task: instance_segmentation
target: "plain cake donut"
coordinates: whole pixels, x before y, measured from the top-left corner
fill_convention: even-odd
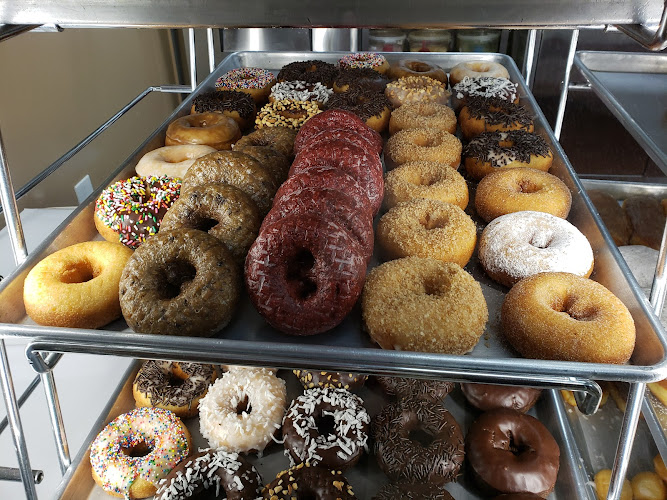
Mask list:
[[[178,178],[182,178],[193,163],[202,156],[217,151],[212,146],[188,144],[186,145],[165,146],[146,153],[139,161],[136,166],[135,170],[139,176],[151,176],[160,177],[165,176]]]
[[[476,61],[471,61],[460,63],[453,67],[450,72],[450,83],[453,86],[460,82],[465,77],[477,78],[478,77],[492,77],[509,79],[509,74],[506,68],[501,64],[489,61],[475,60]]]
[[[289,159],[293,158],[293,151],[295,139],[297,135],[296,130],[286,127],[266,127],[254,131],[240,139],[234,146],[235,151],[247,146],[264,146],[272,148]]]
[[[417,159],[439,163],[456,168],[460,165],[462,146],[460,141],[456,136],[444,131],[421,128],[399,130],[388,139],[385,148],[385,161],[388,170],[397,166]]]

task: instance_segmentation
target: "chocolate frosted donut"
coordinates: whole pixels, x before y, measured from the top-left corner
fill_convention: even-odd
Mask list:
[[[321,82],[328,87],[332,87],[334,79],[339,72],[335,65],[319,60],[309,60],[307,61],[300,61],[287,64],[281,69],[277,77],[278,82],[299,80],[309,83]]]
[[[310,389],[315,387],[338,388],[353,390],[362,387],[367,379],[367,375],[349,373],[318,371],[302,370],[293,370],[293,372],[299,379],[305,389]]]
[[[541,390],[532,388],[494,385],[486,384],[462,383],[461,388],[464,395],[470,404],[479,409],[485,411],[501,408],[513,409],[525,413],[533,406],[541,394]]]
[[[456,480],[464,459],[464,446],[463,435],[459,426],[451,414],[441,405],[423,401],[402,402],[389,404],[373,419],[373,433],[375,440],[375,453],[379,466],[391,481],[402,483],[427,483],[431,485],[441,485]]]
[[[371,89],[359,88],[355,88],[343,93],[338,93],[333,95],[329,100],[327,104],[328,109],[341,109],[353,112],[363,120],[369,127],[378,132],[384,131],[388,126],[391,110],[391,104],[386,96],[382,93],[377,92]]]
[[[375,378],[385,393],[389,395],[395,396],[400,400],[408,400],[415,399],[439,402],[449,394],[454,388],[454,382],[435,380],[428,380],[381,376]]]
[[[347,68],[341,69],[333,84],[334,91],[338,93],[344,93],[351,89],[361,88],[371,90],[377,92],[384,92],[386,86],[389,81],[387,77],[370,68]]]
[[[454,85],[452,89],[455,107],[457,109],[464,105],[469,97],[474,96],[486,98],[497,98],[511,102],[518,103],[517,84],[513,83],[508,78],[486,77],[477,77],[473,78],[466,76],[459,82]]]
[[[465,449],[469,468],[475,482],[485,494],[516,493],[533,493],[545,499],[553,489],[558,475],[560,450],[554,438],[540,421],[531,416],[509,409],[499,409],[484,413],[472,424],[468,431]]]
[[[287,470],[280,472],[273,481],[265,486],[262,492],[263,498],[267,500],[291,500],[295,498],[325,500],[353,500],[357,498],[354,494],[352,488],[340,471],[332,470],[308,464],[301,463]]]
[[[395,500],[399,499],[404,500],[454,500],[450,493],[443,488],[439,488],[426,485],[406,484],[386,484],[373,498],[373,500]]]
[[[235,120],[241,129],[245,129],[252,125],[254,121],[256,112],[256,108],[254,100],[248,93],[230,90],[215,90],[200,94],[194,98],[190,113],[219,112]]]
[[[469,97],[459,115],[459,121],[464,138],[468,140],[484,132],[519,130],[523,130],[527,132],[533,132],[534,128],[533,117],[528,109],[520,105],[498,98]]]

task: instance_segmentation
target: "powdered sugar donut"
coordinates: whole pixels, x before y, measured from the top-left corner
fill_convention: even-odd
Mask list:
[[[523,211],[500,216],[488,224],[482,233],[479,246],[479,258],[487,274],[494,280],[509,287],[523,278],[543,272],[566,272],[585,277],[591,276],[594,262],[592,249],[586,237],[574,226],[565,220],[546,213],[529,211]]]
[[[199,158],[213,152],[218,151],[214,148],[207,145],[176,145],[162,147],[145,154],[136,165],[135,170],[139,176],[152,176],[159,177],[164,176],[182,178],[193,163]]]

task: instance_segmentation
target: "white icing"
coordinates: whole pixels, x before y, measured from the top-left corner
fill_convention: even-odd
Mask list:
[[[514,103],[517,97],[517,85],[506,78],[484,77],[472,78],[466,75],[462,80],[453,87],[453,91],[458,99],[462,99],[467,96],[496,97],[504,99]]]
[[[271,89],[271,93],[270,97],[277,101],[287,99],[297,101],[316,101],[326,105],[334,90],[328,88],[320,82],[313,84],[309,84],[304,81],[293,81],[277,82]]]

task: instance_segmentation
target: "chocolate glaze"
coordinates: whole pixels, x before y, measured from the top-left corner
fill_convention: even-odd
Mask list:
[[[503,167],[511,161],[518,161],[529,164],[532,156],[548,157],[551,153],[549,146],[541,136],[521,130],[513,130],[506,132],[484,132],[470,141],[463,149],[463,155],[474,158],[481,162],[488,163],[497,168]],[[500,142],[510,141],[512,146],[501,146]]]
[[[334,82],[336,87],[350,86],[350,90],[356,88],[362,88],[371,90],[377,92],[384,92],[386,86],[389,81],[387,77],[370,68],[347,68],[341,69]]]
[[[152,405],[164,405],[180,407],[190,406],[193,400],[206,392],[215,372],[215,368],[211,365],[188,363],[178,363],[150,360],[144,363],[137,374],[134,383],[139,392],[150,396]],[[174,373],[178,366],[187,377],[181,384],[173,385],[170,379],[177,378]]]
[[[322,500],[352,500],[356,498],[350,485],[340,471],[328,469],[301,463],[287,470],[280,472],[274,480],[265,486],[262,492],[263,498],[269,500],[291,500],[295,497]]]
[[[444,398],[453,390],[455,386],[453,382],[434,380],[425,380],[395,377],[376,377],[376,380],[387,394],[394,395],[399,399],[417,399],[438,402]]]
[[[373,500],[454,500],[450,493],[443,488],[432,487],[428,485],[406,484],[386,484],[373,498]]]
[[[194,98],[193,105],[196,113],[209,112],[236,111],[241,118],[247,119],[254,115],[256,109],[255,104],[251,96],[247,93],[238,91],[226,90],[216,90],[203,93]]]
[[[495,125],[503,125],[508,127],[514,124],[518,124],[527,129],[533,123],[533,119],[528,109],[520,105],[498,98],[487,98],[471,96],[466,100],[466,106],[472,118],[485,120],[488,124]]]
[[[383,94],[370,89],[362,88],[352,88],[346,92],[332,95],[327,104],[327,109],[341,109],[353,112],[363,120],[368,120],[373,117],[380,117],[383,113],[391,108],[391,104],[388,98]]]
[[[353,390],[362,387],[367,379],[366,375],[350,373],[301,370],[293,370],[294,374],[298,377],[305,389],[317,387],[340,388],[349,390]]]
[[[501,408],[513,409],[524,413],[530,409],[535,403],[539,397],[542,391],[538,389],[523,387],[517,387],[482,384],[462,383],[461,388],[464,395],[470,404],[483,411],[491,410]]]
[[[331,87],[338,73],[338,69],[335,65],[319,60],[310,60],[306,61],[294,62],[286,65],[281,69],[277,77],[277,81],[289,81],[298,80],[310,83],[320,82],[329,87]]]

